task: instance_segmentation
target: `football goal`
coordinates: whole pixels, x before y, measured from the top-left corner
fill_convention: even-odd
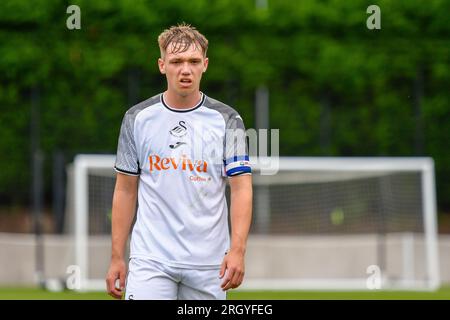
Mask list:
[[[433,159],[423,157],[281,157],[250,159],[253,167],[253,219],[246,257],[246,278],[241,289],[297,289],[343,290],[367,289],[435,290],[440,286],[437,240],[436,204]],[[68,222],[73,228],[75,251],[75,264],[80,267],[82,290],[105,290],[104,278],[109,265],[112,196],[115,182],[114,155],[77,155],[69,171],[68,178]]]

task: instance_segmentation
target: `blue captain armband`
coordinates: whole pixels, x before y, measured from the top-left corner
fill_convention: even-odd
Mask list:
[[[225,163],[225,167],[226,175],[229,176],[235,176],[243,174],[251,174],[251,167],[249,161],[249,157],[247,156],[235,156],[224,161]]]

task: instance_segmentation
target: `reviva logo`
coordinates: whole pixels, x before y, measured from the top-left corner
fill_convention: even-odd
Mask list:
[[[194,171],[195,170],[199,172],[207,172],[207,168],[208,164],[205,160],[192,160],[184,155],[180,158],[168,157],[162,158],[157,155],[149,155],[149,168],[151,173],[154,170],[160,171],[163,170],[168,170],[170,169],[175,170],[179,169],[184,170]]]

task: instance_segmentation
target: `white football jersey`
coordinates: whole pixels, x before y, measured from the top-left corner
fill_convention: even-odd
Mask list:
[[[172,108],[165,103],[162,93],[136,105],[127,111],[122,122],[115,166],[115,170],[121,173],[140,176],[138,195],[138,211],[131,238],[130,257],[139,257],[151,259],[176,267],[217,268],[221,263],[229,247],[228,210],[225,195],[226,177],[243,174],[251,174],[245,136],[245,129],[242,119],[234,109],[218,101],[208,97],[202,93],[201,101],[193,108],[180,110]]]

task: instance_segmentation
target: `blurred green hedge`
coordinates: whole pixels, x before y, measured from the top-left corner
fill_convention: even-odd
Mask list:
[[[158,72],[156,61],[159,56],[156,38],[163,29],[183,21],[193,24],[210,40],[210,67],[204,77],[202,89],[205,93],[235,107],[242,115],[248,128],[254,127],[254,93],[257,86],[264,85],[270,89],[270,127],[280,129],[282,155],[310,156],[314,155],[339,156],[432,156],[436,162],[439,204],[441,209],[450,209],[450,149],[447,145],[450,137],[449,80],[450,26],[448,20],[450,1],[321,1],[313,0],[297,1],[267,0],[268,8],[257,8],[255,0],[237,1],[228,0],[106,1],[59,1],[55,0],[23,1],[1,0],[0,5],[0,126],[0,198],[4,204],[10,203],[19,204],[28,202],[31,176],[30,130],[32,89],[39,91],[40,121],[40,143],[45,156],[46,190],[51,190],[51,161],[54,150],[64,151],[69,162],[76,153],[115,153],[121,117],[132,104],[164,90],[166,81]],[[375,3],[381,7],[381,30],[367,30],[366,25],[366,7]],[[81,7],[81,30],[66,29],[67,8],[71,3]]]

